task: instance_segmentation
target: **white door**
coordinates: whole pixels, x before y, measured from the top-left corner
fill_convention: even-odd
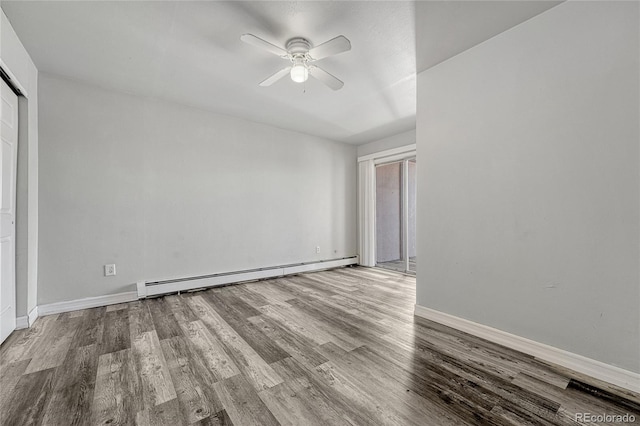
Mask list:
[[[0,150],[0,343],[4,341],[16,327],[15,267],[15,209],[18,130],[18,98],[6,83],[0,80],[1,84],[0,117],[0,137],[1,141]]]

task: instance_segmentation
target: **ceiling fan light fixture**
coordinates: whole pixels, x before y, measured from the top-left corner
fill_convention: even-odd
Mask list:
[[[296,61],[292,67],[290,73],[291,78],[294,82],[299,83],[305,82],[308,79],[309,73],[307,66],[305,65],[303,61]]]
[[[284,49],[254,35],[246,33],[240,37],[243,42],[262,48],[283,59],[290,61],[290,65],[278,71],[258,84],[263,87],[269,86],[289,74],[293,82],[300,83],[307,81],[310,75],[333,90],[340,90],[345,83],[313,63],[316,61],[351,50],[350,40],[341,35],[317,46],[313,47],[307,39],[300,37],[296,37],[288,40]]]

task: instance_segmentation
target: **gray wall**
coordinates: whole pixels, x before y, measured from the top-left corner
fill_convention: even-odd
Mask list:
[[[133,290],[135,281],[189,276],[339,257],[356,254],[356,147],[186,107],[108,91],[44,74],[40,80],[40,135],[41,139],[40,186],[40,259],[39,304]],[[117,277],[103,277],[103,266],[106,262],[117,264]],[[315,246],[321,246],[321,253],[316,255]]]
[[[418,79],[417,147],[420,159],[418,197],[418,226],[420,263],[416,303],[640,373],[639,261],[639,65],[638,2],[566,2],[453,58],[421,73]]]

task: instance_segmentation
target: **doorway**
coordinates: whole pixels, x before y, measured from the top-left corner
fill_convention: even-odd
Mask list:
[[[376,266],[382,268],[415,275],[417,267],[416,240],[416,159],[413,157],[379,164],[375,165],[375,212],[376,224],[375,228],[376,236]]]

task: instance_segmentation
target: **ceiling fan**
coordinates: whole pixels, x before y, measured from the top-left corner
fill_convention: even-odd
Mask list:
[[[306,81],[310,75],[334,90],[339,90],[344,86],[343,82],[323,69],[315,65],[314,62],[350,50],[351,46],[350,41],[345,37],[341,35],[315,47],[306,39],[301,37],[296,37],[289,40],[284,49],[252,34],[243,34],[240,39],[248,44],[265,49],[267,51],[291,62],[289,66],[285,67],[261,82],[259,86],[269,86],[289,74],[292,80],[299,83]]]

